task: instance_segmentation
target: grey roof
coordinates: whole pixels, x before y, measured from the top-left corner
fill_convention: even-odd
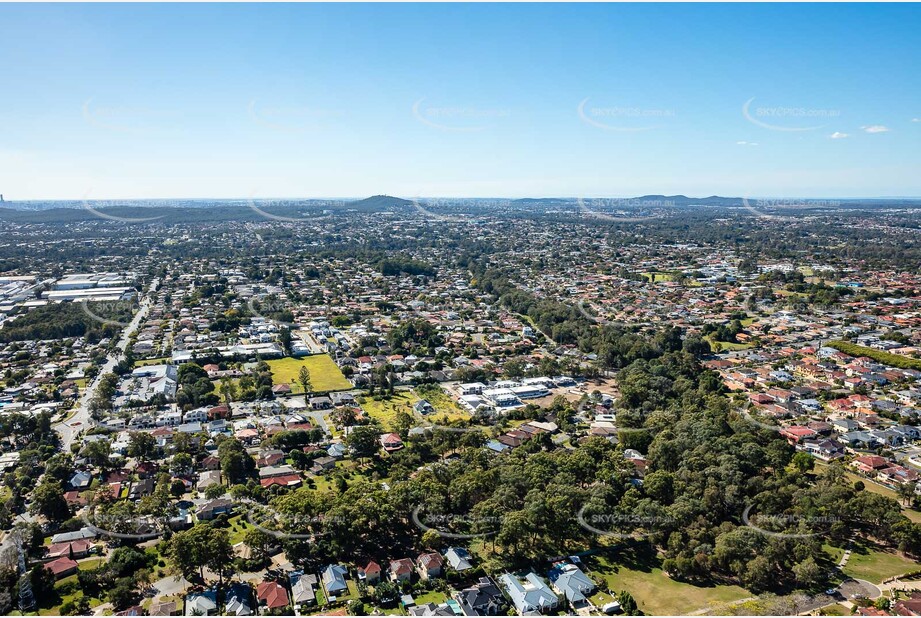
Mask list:
[[[572,603],[579,603],[587,600],[587,595],[591,594],[596,588],[595,584],[576,566],[572,564],[566,564],[555,568],[550,573],[550,577],[557,589]]]
[[[545,609],[555,607],[558,603],[558,598],[544,581],[535,572],[529,572],[525,578],[526,584],[522,584],[518,578],[507,573],[502,575],[500,579],[519,613],[523,615],[533,615]]]
[[[294,602],[298,604],[311,603],[316,601],[316,594],[314,588],[318,580],[315,575],[303,575],[298,577],[291,587]]]
[[[445,553],[445,557],[452,568],[457,571],[462,571],[472,568],[471,557],[469,553],[466,549],[458,547],[450,547]]]

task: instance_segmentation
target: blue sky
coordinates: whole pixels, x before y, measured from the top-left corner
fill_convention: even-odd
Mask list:
[[[648,193],[794,197],[921,196],[921,6],[889,5],[482,5],[173,5],[5,5],[0,8],[0,192],[10,199],[363,196],[382,193],[404,196],[634,196]]]

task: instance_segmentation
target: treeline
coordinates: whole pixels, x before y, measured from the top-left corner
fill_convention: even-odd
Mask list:
[[[505,274],[497,270],[485,270],[474,275],[474,282],[478,288],[494,296],[508,310],[528,317],[537,328],[558,344],[576,345],[584,352],[597,354],[599,365],[608,368],[622,368],[639,359],[653,359],[664,353],[685,349],[699,353],[709,351],[709,347],[694,337],[683,342],[681,330],[677,328],[665,328],[652,337],[647,337],[624,326],[612,324],[601,325],[595,322],[577,308],[548,298],[542,298],[516,287]]]
[[[840,340],[834,340],[827,343],[826,345],[854,357],[868,357],[880,363],[902,369],[906,369],[921,370],[921,359],[916,359],[876,349],[855,344]]]
[[[32,309],[20,315],[0,328],[0,342],[7,343],[14,341],[61,339],[75,337],[85,337],[89,342],[94,343],[102,339],[117,336],[122,327],[113,322],[128,324],[136,307],[129,303],[87,303],[87,307],[83,308],[82,303],[67,302],[56,304],[50,304]]]

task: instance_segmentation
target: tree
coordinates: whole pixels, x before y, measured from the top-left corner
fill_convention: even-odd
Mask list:
[[[112,463],[110,459],[111,455],[111,445],[108,439],[101,439],[92,441],[86,444],[83,450],[83,455],[101,469],[105,471],[112,468]]]
[[[809,588],[821,582],[823,575],[822,568],[817,564],[811,555],[803,561],[794,565],[793,572],[797,582],[805,588]]]
[[[238,388],[232,379],[228,377],[223,377],[220,382],[219,388],[219,392],[225,403],[229,405],[232,401],[236,399],[238,395]]]
[[[200,524],[176,534],[170,539],[166,554],[174,566],[186,579],[197,575],[204,581],[204,568],[207,568],[219,576],[219,586],[223,583],[224,578],[234,573],[234,554],[227,530],[208,525]]]
[[[353,428],[346,438],[346,443],[358,459],[372,457],[378,451],[379,441],[379,432],[374,426],[358,426]]]
[[[815,462],[814,458],[809,454],[803,451],[798,451],[793,457],[792,461],[795,467],[803,474],[809,472],[814,468]]]
[[[262,530],[254,527],[247,530],[243,538],[243,542],[252,550],[252,554],[255,560],[262,562],[268,558],[273,542],[273,537]]]
[[[61,484],[57,481],[53,480],[46,480],[34,490],[32,496],[32,503],[30,506],[30,512],[34,514],[38,514],[53,522],[60,522],[66,520],[71,516],[70,509],[65,498]]]
[[[156,440],[152,434],[144,432],[132,432],[129,438],[128,455],[142,461],[150,461],[155,455],[158,449]]]
[[[633,616],[642,615],[634,598],[628,591],[624,590],[618,593],[617,598],[619,605],[620,603],[622,613],[627,616]]]
[[[312,393],[312,388],[310,372],[305,365],[302,365],[299,371],[297,381],[301,386],[306,397],[311,391]]]

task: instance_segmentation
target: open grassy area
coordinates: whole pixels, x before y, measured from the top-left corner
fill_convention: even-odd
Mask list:
[[[435,409],[435,413],[428,416],[442,420],[445,418],[450,421],[455,420],[470,419],[470,414],[462,408],[437,384],[419,386],[415,390],[416,394],[421,398],[429,402]]]
[[[413,405],[420,400],[415,393],[407,391],[397,391],[394,396],[387,399],[376,400],[370,397],[364,397],[360,399],[360,404],[363,410],[371,417],[379,421],[386,429],[391,430],[398,411],[402,410],[412,415],[413,413]]]
[[[721,351],[749,349],[753,347],[749,342],[745,344],[733,342],[715,341],[711,334],[703,338],[710,344],[712,350],[716,351],[717,343]]]
[[[858,579],[864,579],[876,584],[887,578],[920,569],[921,564],[881,547],[869,544],[858,544],[854,543],[849,561],[843,570],[845,574]]]
[[[439,604],[444,602],[449,598],[443,592],[437,591],[428,591],[423,594],[417,595],[412,595],[417,606],[424,605],[431,602],[432,603]]]
[[[296,382],[301,366],[306,366],[310,373],[312,389],[316,392],[325,392],[351,389],[352,386],[329,355],[323,354],[299,358],[289,357],[265,361],[270,367],[275,384],[289,383],[293,393],[303,393],[302,387]]]
[[[675,276],[671,273],[659,272],[652,273],[650,272],[642,273],[642,274],[649,282],[653,283],[673,281]]]
[[[661,568],[661,561],[647,544],[633,548],[616,551],[616,556],[598,555],[583,558],[590,575],[602,591],[615,591],[626,590],[632,594],[641,610],[648,615],[681,615],[705,608],[751,597],[751,593],[738,586],[717,584],[709,586],[698,586],[673,580],[664,574]]]
[[[163,357],[158,357],[146,359],[136,360],[135,363],[135,367],[162,364],[169,362],[171,357]]]

